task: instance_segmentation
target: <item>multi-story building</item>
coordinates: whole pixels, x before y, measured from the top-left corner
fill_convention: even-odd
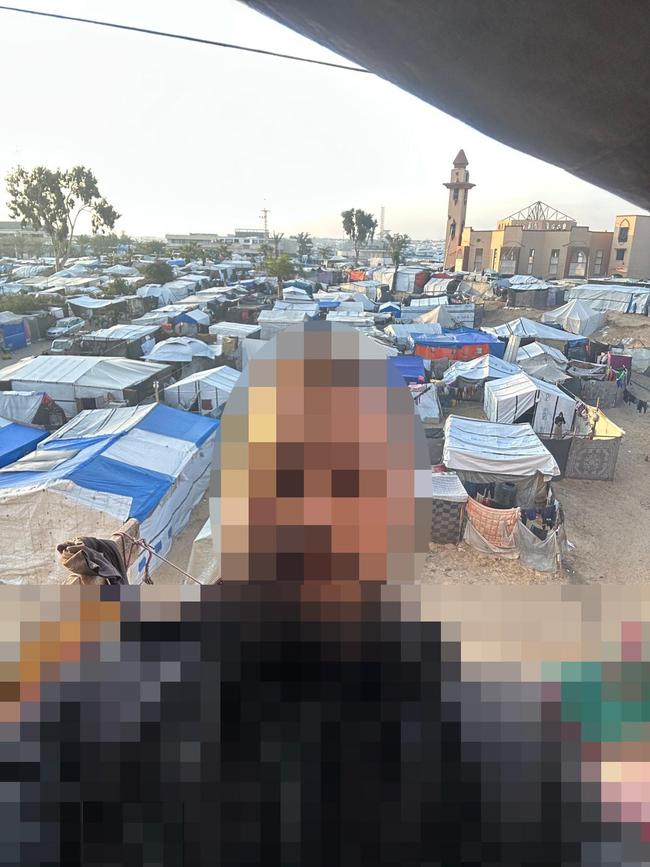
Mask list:
[[[609,273],[623,277],[637,279],[650,278],[650,215],[618,215],[615,221],[614,236],[609,264]]]
[[[499,221],[496,229],[477,230],[465,225],[468,193],[475,185],[470,183],[465,154],[462,149],[454,161],[451,181],[444,184],[450,191],[445,246],[445,266],[466,271],[479,271],[491,269],[505,275],[528,274],[544,279],[591,278],[612,275],[633,278],[650,278],[650,215],[625,215],[616,217],[615,231],[593,230],[564,213],[539,201]]]
[[[178,248],[190,244],[195,243],[208,250],[212,247],[216,247],[223,244],[227,245],[235,252],[251,254],[256,254],[261,244],[266,243],[273,246],[273,238],[268,238],[262,230],[235,229],[234,234],[200,233],[178,234],[166,234],[165,238],[168,246]],[[282,237],[278,243],[278,252],[283,253],[294,254],[298,248],[295,239],[288,237]]]

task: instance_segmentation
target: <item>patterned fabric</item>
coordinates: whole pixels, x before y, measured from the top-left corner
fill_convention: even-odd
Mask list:
[[[514,531],[520,515],[520,509],[494,509],[483,505],[470,498],[467,503],[467,516],[474,529],[491,545],[500,548],[515,548]]]

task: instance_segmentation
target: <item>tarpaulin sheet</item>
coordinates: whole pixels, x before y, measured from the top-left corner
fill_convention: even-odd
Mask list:
[[[400,355],[389,359],[389,363],[399,370],[406,382],[417,382],[419,377],[424,377],[424,366],[423,359],[417,356],[410,356]]]
[[[444,463],[449,469],[479,473],[489,477],[513,476],[517,477],[534,476],[539,472],[548,478],[559,475],[559,469],[552,456],[544,446],[529,424],[500,424],[452,415],[445,421]]]
[[[139,430],[149,431],[190,441],[199,446],[219,428],[219,422],[216,420],[177,410],[159,404],[136,425]]]
[[[141,521],[149,515],[171,486],[172,482],[171,477],[133,466],[99,455],[76,470],[69,476],[70,480],[82,487],[91,490],[131,497],[132,499],[130,517],[134,517]]]
[[[44,397],[44,392],[39,392],[0,391],[0,418],[4,418],[19,423],[31,423],[39,409]]]
[[[0,467],[7,466],[33,450],[39,442],[47,436],[47,431],[14,423],[10,423],[0,427]]]
[[[522,522],[518,521],[515,527],[515,540],[521,563],[529,568],[539,571],[552,573],[556,572],[560,563],[561,555],[566,546],[565,532],[563,525],[552,531],[549,531],[545,540],[541,540],[525,526]]]

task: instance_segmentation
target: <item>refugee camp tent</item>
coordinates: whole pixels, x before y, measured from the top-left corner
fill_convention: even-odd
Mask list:
[[[509,307],[524,307],[542,309],[546,308],[550,303],[556,303],[556,289],[546,282],[530,275],[513,275],[509,280],[507,291],[507,302]],[[560,290],[562,299],[564,296],[564,289]],[[548,296],[552,291],[552,301]]]
[[[269,340],[278,333],[293,325],[297,325],[306,321],[310,318],[308,313],[298,310],[262,310],[258,316],[257,322],[261,329],[260,336],[262,340]]]
[[[221,411],[227,400],[239,377],[239,372],[230,367],[220,366],[209,370],[196,372],[166,387],[164,391],[164,401],[167,405],[186,410],[196,411],[203,415],[213,415]]]
[[[21,424],[42,427],[51,430],[61,426],[65,421],[65,415],[62,409],[44,392],[13,391],[0,391],[0,417],[7,420]]]
[[[327,313],[326,317],[327,321],[350,326],[358,330],[366,331],[374,328],[375,321],[373,314],[360,310],[342,310],[338,309]]]
[[[453,328],[462,327],[473,328],[475,324],[475,316],[476,306],[473,302],[468,304],[446,304],[440,305],[422,314],[417,321],[424,323],[438,323],[444,328]]]
[[[310,318],[316,318],[319,313],[319,303],[313,300],[305,293],[305,299],[285,298],[275,301],[273,309],[283,311],[298,311],[306,314]]]
[[[568,359],[560,350],[555,347],[545,343],[536,341],[519,347],[517,351],[516,362],[520,367],[525,368],[528,363],[538,365],[547,360],[551,360],[555,362],[560,366],[566,366],[568,363]]]
[[[415,409],[423,424],[427,425],[438,424],[442,418],[442,412],[435,384],[429,383],[427,384],[413,384],[409,385],[409,389],[414,400],[415,405]]]
[[[241,354],[240,365],[242,370],[246,367],[249,362],[265,344],[266,342],[259,339],[251,338],[245,338],[240,341]]]
[[[585,336],[564,331],[524,317],[522,317],[486,330],[500,337],[506,338],[512,335],[541,341],[559,347],[566,345],[573,346],[585,343],[589,340]]]
[[[424,378],[424,364],[421,357],[410,355],[397,355],[390,359],[391,366],[398,370],[407,383],[412,382],[418,382],[419,378]]]
[[[177,300],[177,296],[175,292],[168,288],[168,284],[147,284],[136,289],[136,294],[140,297],[155,297],[158,301],[159,305],[163,305],[170,304]]]
[[[12,463],[35,448],[37,444],[47,436],[47,432],[41,428],[18,423],[5,418],[0,415],[0,468]]]
[[[506,344],[493,335],[485,332],[469,329],[458,329],[451,331],[445,331],[440,335],[428,335],[414,336],[415,354],[431,360],[445,359],[466,361],[481,355],[493,354],[502,358],[505,351]]]
[[[633,287],[628,284],[619,285],[620,284],[582,284],[570,288],[567,293],[567,300],[579,299],[589,302],[594,309],[601,311],[613,311],[623,313],[637,313],[642,314],[647,313],[650,296],[650,289],[646,287]]]
[[[169,374],[165,365],[123,358],[67,355],[63,356],[42,356],[24,359],[0,370],[0,389],[23,391],[44,391],[60,407],[69,419],[82,409],[103,407],[107,404],[125,402],[131,406],[153,395],[153,380],[162,380]]]
[[[162,555],[166,555],[176,535],[186,526],[192,510],[206,492],[218,421],[157,404],[136,407],[83,412],[20,460],[0,469],[0,503],[3,515],[3,543],[0,547],[0,567],[5,583],[64,583],[70,577],[55,559],[56,544],[81,535],[108,537],[132,516],[140,522],[140,535]],[[130,569],[130,583],[141,583],[148,557],[143,554]],[[149,567],[153,570],[160,564],[155,556]]]
[[[453,363],[443,374],[443,381],[448,385],[478,385],[494,379],[506,377],[520,372],[520,368],[494,355],[488,355],[478,357],[466,362],[458,361]]]
[[[525,420],[530,423],[534,431],[540,435],[552,436],[555,418],[561,413],[565,420],[563,432],[569,433],[573,425],[576,409],[576,400],[552,384],[536,379],[525,373],[521,372],[511,376],[487,382],[484,391],[484,410],[487,417],[491,422],[510,424]]]
[[[540,473],[546,481],[559,475],[559,469],[554,459],[529,424],[505,424],[451,415],[445,421],[445,444],[443,452],[443,460],[446,467],[456,471],[463,480],[465,474],[482,476],[488,481],[497,480],[503,477],[530,477]]]
[[[261,326],[258,324],[253,324],[230,322],[220,322],[209,326],[208,333],[223,337],[235,337],[241,339],[251,338],[252,339],[259,339],[261,332]]]
[[[6,348],[12,351],[26,347],[28,343],[29,330],[24,321],[24,317],[8,311],[2,311],[0,314],[0,336]]]
[[[155,345],[155,336],[160,330],[158,325],[145,325],[119,324],[108,328],[98,329],[80,338],[80,344],[83,351],[89,350],[94,352],[98,355],[121,355],[132,358],[139,358],[148,354]]]
[[[412,349],[414,345],[413,339],[414,335],[438,335],[442,334],[442,327],[436,323],[422,323],[404,324],[400,323],[392,323],[384,329],[384,333],[392,339],[397,347],[403,350],[408,349]]]
[[[172,337],[156,344],[146,357],[146,360],[158,363],[188,365],[197,360],[201,360],[209,364],[213,363],[221,354],[221,347],[217,345],[210,345],[200,340],[189,337]]]
[[[606,324],[606,315],[592,306],[589,302],[578,299],[573,299],[557,309],[543,313],[541,319],[542,323],[557,326],[568,332],[588,337]]]

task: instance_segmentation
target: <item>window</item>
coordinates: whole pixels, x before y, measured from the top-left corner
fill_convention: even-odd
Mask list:
[[[496,270],[496,269],[498,250],[495,248],[492,252],[492,270]]]
[[[616,261],[620,261],[620,262],[624,261],[625,255],[625,249],[616,249]]]
[[[623,225],[619,227],[618,236],[618,243],[626,243],[628,239],[629,227],[625,225],[624,227]]]
[[[595,254],[594,263],[593,274],[598,275],[602,273],[602,266],[604,251],[599,249]]]
[[[455,204],[458,202],[459,192],[458,188],[454,188],[452,197]]]
[[[558,272],[560,249],[552,249],[551,251],[548,270],[549,276],[556,276]]]
[[[484,252],[482,248],[478,248],[475,250],[474,267],[474,271],[480,271],[483,267],[483,258]]]
[[[535,254],[535,249],[531,248],[529,251],[528,260],[528,264],[527,273],[532,275],[533,271]]]

